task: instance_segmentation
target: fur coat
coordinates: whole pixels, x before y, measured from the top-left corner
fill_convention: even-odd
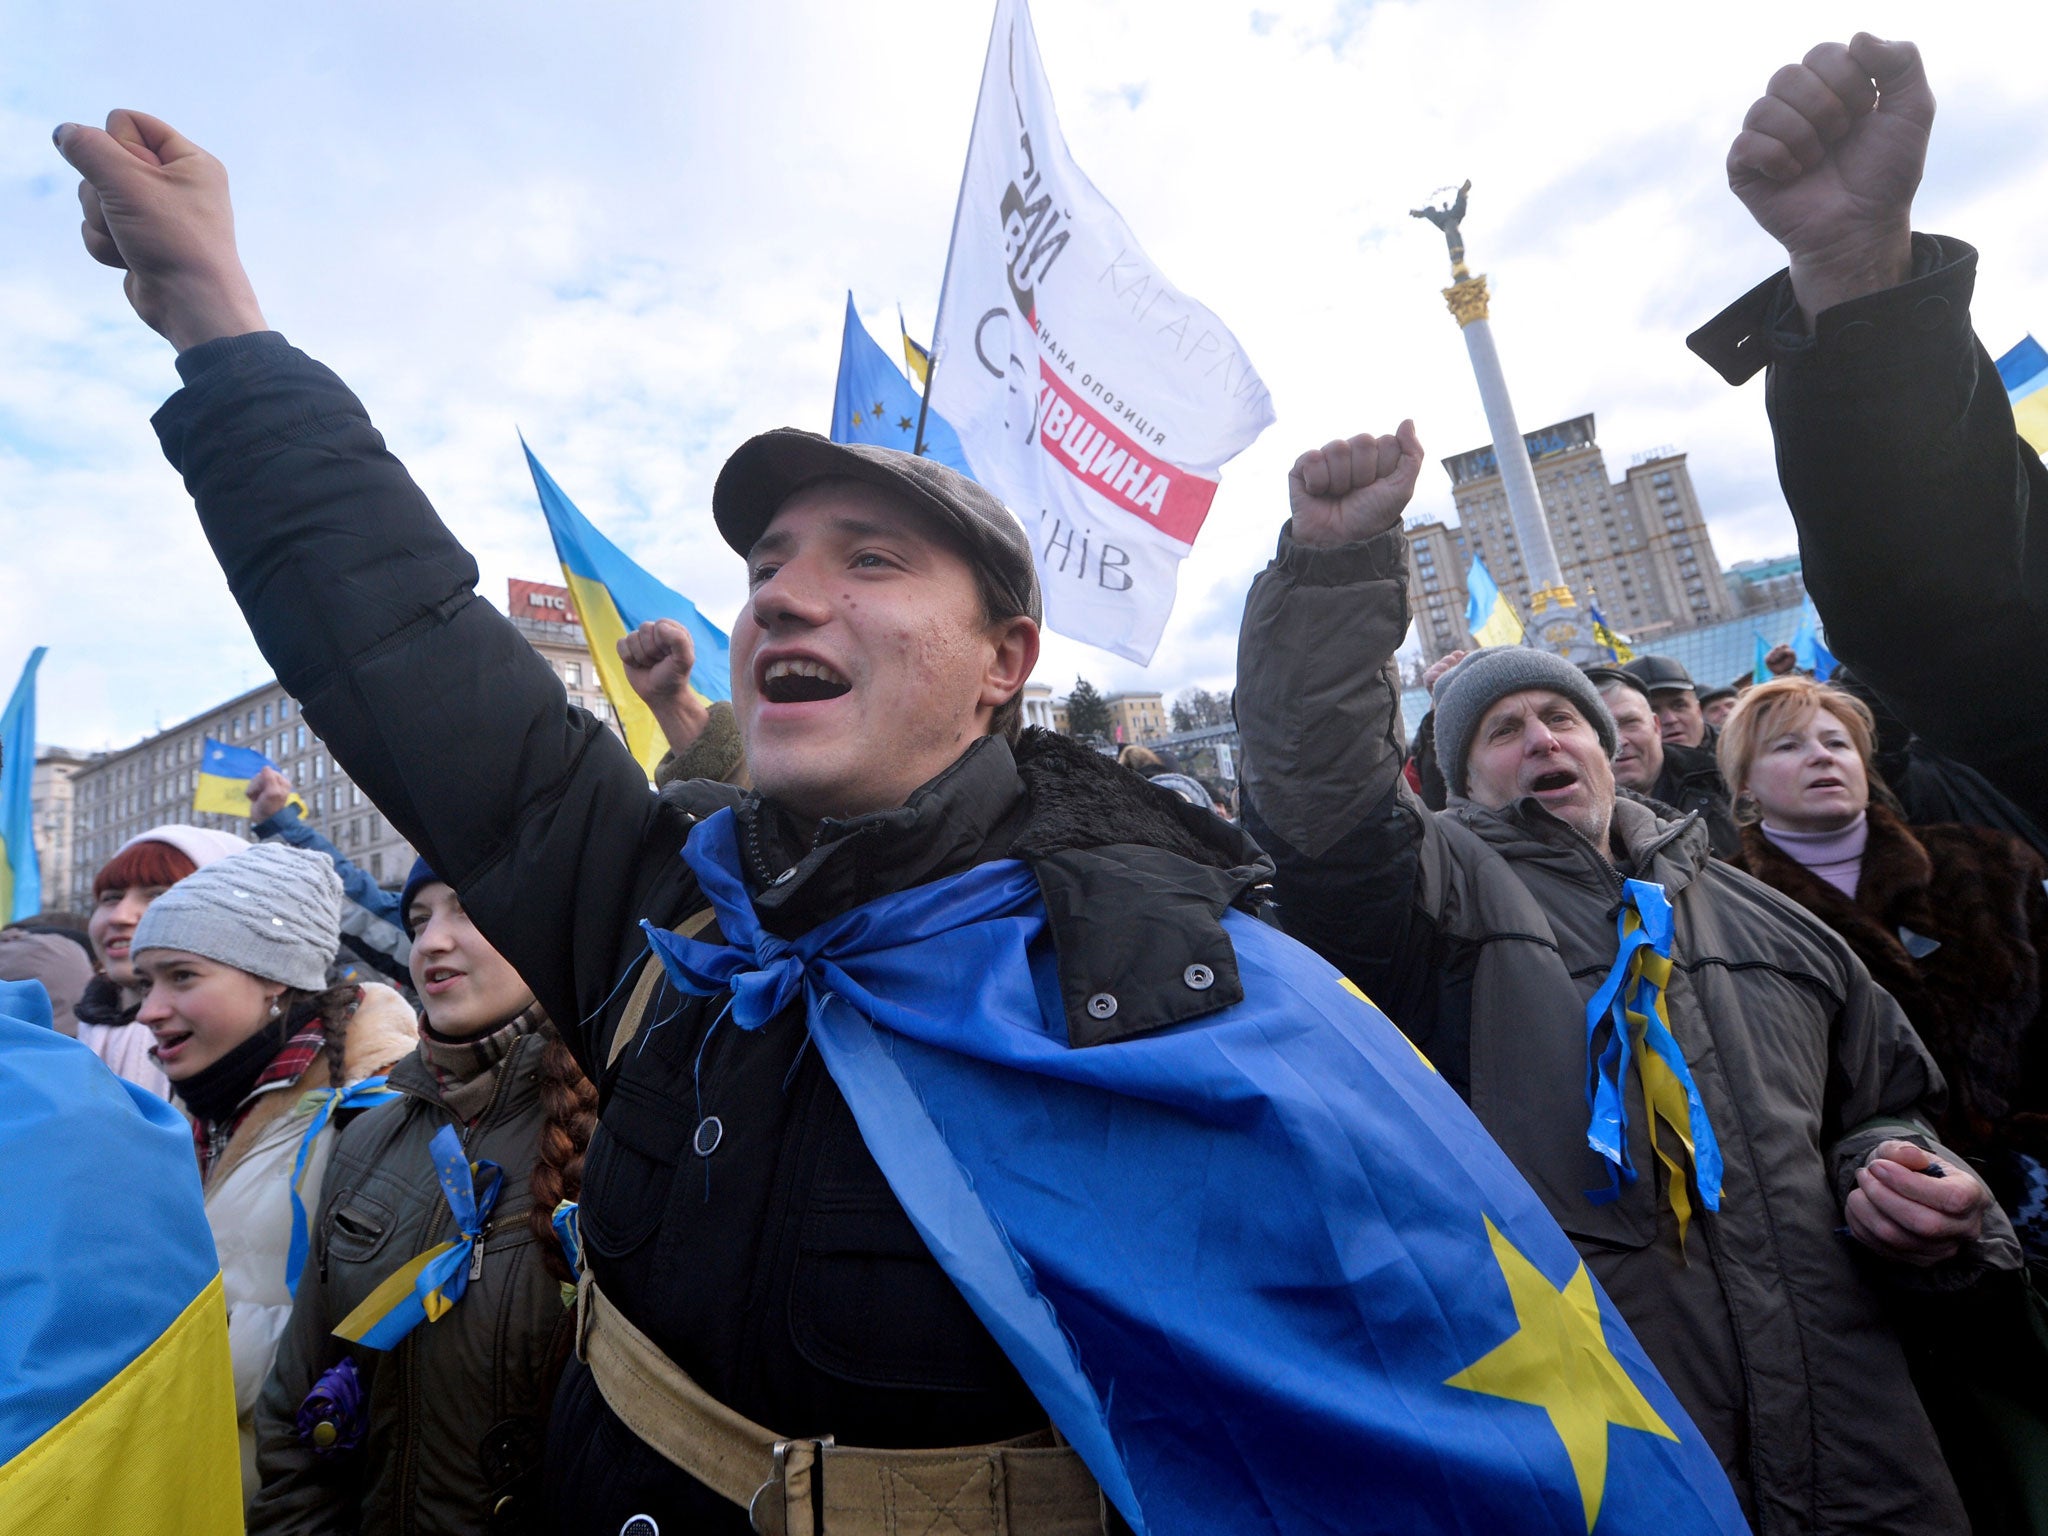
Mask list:
[[[1778,848],[1753,824],[1742,828],[1741,868],[1807,907],[1845,939],[1877,981],[1898,1000],[1949,1082],[1949,1099],[1942,1139],[1976,1159],[2001,1146],[2048,1156],[2048,1042],[2036,1038],[2044,1004],[2044,964],[2048,964],[2048,871],[2039,855],[2017,838],[1985,828],[1951,824],[1910,827],[1874,802],[1868,809],[1868,841],[1854,901]]]

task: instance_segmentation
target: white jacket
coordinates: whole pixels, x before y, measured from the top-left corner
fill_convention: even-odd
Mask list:
[[[205,1210],[215,1239],[229,1317],[229,1334],[242,1450],[245,1500],[257,1491],[253,1414],[291,1312],[292,1294],[285,1281],[292,1226],[292,1175],[302,1141],[321,1103],[315,1092],[329,1086],[325,1058],[318,1058],[297,1080],[265,1089],[216,1162],[205,1184]],[[393,988],[371,982],[349,1023],[344,1043],[344,1087],[380,1073],[417,1047],[417,1024],[410,1008]],[[336,1133],[330,1121],[309,1153],[300,1195],[309,1215],[318,1207],[322,1179]]]

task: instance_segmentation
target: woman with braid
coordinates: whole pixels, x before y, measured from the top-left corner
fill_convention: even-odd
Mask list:
[[[547,1410],[573,1338],[571,1273],[549,1220],[557,1203],[576,1196],[597,1098],[521,977],[473,925],[455,891],[422,861],[411,871],[399,909],[412,940],[409,972],[426,1011],[418,1050],[388,1073],[393,1099],[359,1117],[342,1134],[326,1179],[290,1324],[257,1414],[261,1490],[249,1513],[250,1533],[396,1529],[425,1533],[542,1530],[539,1492]]]

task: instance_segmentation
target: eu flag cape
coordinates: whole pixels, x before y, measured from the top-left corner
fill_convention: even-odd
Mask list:
[[[242,1529],[242,1495],[234,1390],[221,1281],[185,1122],[167,1103],[117,1078],[85,1047],[49,1029],[49,1002],[39,983],[0,983],[0,1188],[5,1190],[5,1241],[0,1243],[0,1531],[48,1536],[91,1536],[130,1531],[205,1536]]]
[[[1323,961],[1255,918],[1227,914],[1245,1001],[1182,1025],[1086,1050],[1068,1046],[1055,955],[1036,881],[1024,864],[1003,860],[872,902],[787,942],[761,929],[743,883],[730,811],[697,825],[684,851],[729,943],[712,945],[649,929],[672,980],[689,993],[733,993],[720,1027],[756,1028],[802,997],[811,1033],[874,1156],[925,1242],[1135,1530],[1156,1533],[1347,1532],[1738,1533],[1747,1529],[1718,1463],[1552,1219],[1468,1110],[1389,1021]]]

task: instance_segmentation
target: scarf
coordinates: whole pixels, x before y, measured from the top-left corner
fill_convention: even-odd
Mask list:
[[[549,1020],[537,1002],[513,1018],[478,1036],[452,1037],[437,1033],[429,1023],[421,1022],[418,1052],[439,1086],[443,1102],[466,1126],[474,1124],[490,1103],[495,1092],[499,1068],[520,1040],[546,1026]]]

